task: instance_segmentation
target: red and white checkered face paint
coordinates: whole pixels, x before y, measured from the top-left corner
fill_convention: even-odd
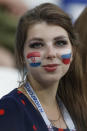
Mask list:
[[[27,54],[27,58],[28,62],[31,67],[37,67],[41,65],[41,60],[40,53],[38,52],[32,52]]]

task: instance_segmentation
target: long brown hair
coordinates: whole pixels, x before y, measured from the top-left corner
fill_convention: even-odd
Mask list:
[[[57,93],[57,97],[59,95],[65,105],[71,116],[78,131],[86,131],[86,118],[85,105],[84,97],[82,89],[82,71],[80,59],[79,55],[77,51],[78,44],[77,39],[77,37],[74,31],[70,17],[62,10],[57,6],[53,4],[49,3],[45,3],[38,6],[33,9],[28,11],[22,16],[20,20],[17,28],[16,43],[16,56],[17,62],[19,69],[24,69],[24,58],[23,53],[25,41],[27,37],[27,31],[35,24],[44,21],[49,24],[52,25],[56,25],[60,26],[66,30],[67,32],[73,48],[73,60],[69,70],[67,73],[60,81]]]
[[[86,7],[76,21],[75,20],[74,27],[75,29],[78,33],[80,41],[79,49],[81,53],[80,54],[82,58],[83,69],[84,73],[87,73],[87,7]]]
[[[81,58],[82,60],[82,65],[84,76],[83,75],[84,79],[83,80],[84,86],[83,86],[85,94],[86,100],[87,102],[87,7],[86,7],[77,19],[74,24],[74,29],[75,27],[76,32],[78,32],[78,37],[79,35],[80,42],[78,50]]]

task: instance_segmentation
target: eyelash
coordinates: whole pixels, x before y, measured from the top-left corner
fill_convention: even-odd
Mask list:
[[[40,48],[44,46],[44,44],[40,42],[35,42],[33,43],[32,43],[28,46],[31,48],[39,49]],[[64,40],[59,40],[55,42],[55,45],[58,47],[63,47],[68,44],[68,42]]]
[[[59,47],[60,47],[64,46],[68,44],[68,42],[64,40],[59,40],[55,42],[55,45]]]
[[[40,48],[44,46],[43,43],[36,42],[29,45],[30,48],[36,48],[36,49]]]

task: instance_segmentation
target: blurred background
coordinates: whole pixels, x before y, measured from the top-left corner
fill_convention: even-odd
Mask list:
[[[87,5],[87,0],[24,0],[25,4],[27,4],[29,8],[32,8],[41,3],[50,2],[54,3],[59,6],[65,11],[71,15],[72,19],[72,21],[75,21],[77,18],[81,13]]]
[[[17,88],[19,83],[18,82],[20,78],[20,76],[16,68],[15,58],[14,54],[15,36],[16,29],[18,21],[21,15],[25,13],[24,12],[35,7],[37,5],[41,3],[50,2],[55,4],[59,6],[66,12],[71,16],[73,24],[74,23],[81,13],[87,6],[87,0],[0,0],[0,98],[4,95],[11,91],[12,89]]]

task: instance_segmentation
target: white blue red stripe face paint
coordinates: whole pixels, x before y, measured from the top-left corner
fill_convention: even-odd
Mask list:
[[[62,58],[62,62],[65,64],[69,64],[70,63],[71,53],[67,53],[69,54],[65,54],[61,56]]]
[[[30,66],[33,67],[37,67],[41,65],[41,61],[40,54],[39,52],[32,52],[27,54],[27,59],[29,63]]]
[[[68,63],[69,65],[72,59],[71,56],[72,58],[72,49],[65,49],[61,54],[62,62],[67,65]]]

